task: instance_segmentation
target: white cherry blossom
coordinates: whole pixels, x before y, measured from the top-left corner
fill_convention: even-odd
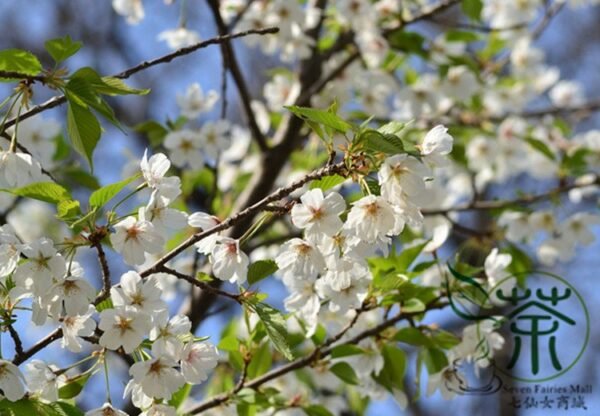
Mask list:
[[[163,248],[164,242],[163,236],[157,231],[151,222],[144,220],[137,220],[134,216],[130,216],[114,225],[115,233],[111,234],[110,239],[114,249],[122,254],[125,262],[130,265],[139,265],[145,262],[145,252],[152,254],[160,252]]]
[[[177,103],[183,116],[192,119],[196,118],[203,113],[211,111],[219,98],[219,94],[214,90],[210,90],[205,94],[199,83],[192,83],[186,90],[184,94],[177,94]]]
[[[121,276],[120,283],[120,287],[115,287],[111,288],[111,297],[115,306],[118,307],[130,306],[141,312],[146,313],[151,316],[155,313],[165,310],[167,306],[165,302],[161,299],[161,291],[158,286],[155,276],[151,276],[144,280],[141,277],[136,271],[128,271]]]
[[[99,340],[99,344],[111,350],[115,350],[122,346],[126,353],[132,353],[134,349],[138,347],[151,329],[150,318],[147,314],[142,313],[130,306],[103,310],[100,314],[100,321],[98,328],[104,331]]]
[[[220,237],[212,252],[212,256],[213,272],[216,277],[221,280],[227,280],[233,283],[240,284],[246,282],[249,262],[248,256],[240,249],[238,240],[226,237]]]
[[[175,360],[165,356],[149,359],[151,360],[137,362],[131,366],[129,372],[135,382],[139,384],[144,394],[152,398],[169,400],[173,394],[182,387],[185,382],[184,378],[179,371],[174,368],[176,364]]]
[[[23,384],[25,380],[23,375],[17,366],[10,362],[2,359],[0,359],[0,388],[7,399],[12,402],[16,401],[24,397],[25,393],[25,388]]]
[[[301,204],[297,204],[292,207],[291,214],[291,218],[294,225],[299,228],[304,230],[307,235],[323,234],[330,235],[337,233],[342,226],[342,222],[339,216],[343,213],[346,208],[346,204],[342,196],[336,192],[331,192],[325,197],[321,189],[317,188],[304,193],[300,198]]]
[[[91,336],[94,332],[96,327],[96,323],[92,317],[95,312],[95,308],[90,304],[86,313],[81,315],[71,316],[65,316],[62,320],[60,325],[63,335],[61,339],[61,346],[72,352],[77,353],[81,352],[82,348],[82,337],[86,337]]]
[[[199,384],[207,379],[210,371],[215,368],[218,362],[219,355],[217,350],[211,343],[205,342],[200,342],[194,343],[190,342],[185,345],[181,353],[181,368],[183,376],[188,383],[195,384]]]

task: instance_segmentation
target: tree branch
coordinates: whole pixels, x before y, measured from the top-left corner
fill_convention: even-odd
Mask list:
[[[507,208],[513,206],[530,204],[546,200],[574,189],[592,186],[596,185],[600,185],[600,178],[596,178],[594,182],[590,183],[580,184],[573,183],[573,184],[562,185],[544,193],[529,195],[510,200],[500,200],[474,201],[465,205],[441,209],[427,210],[423,210],[422,214],[426,216],[437,215],[446,215],[451,212],[474,211],[480,211]]]
[[[157,261],[151,266],[139,274],[143,277],[162,271],[160,270],[166,263],[197,242],[213,234],[230,228],[261,211],[269,204],[283,198],[312,180],[335,174],[344,174],[346,169],[344,161],[336,164],[324,167],[308,174],[302,178],[285,187],[280,188],[271,194],[261,200],[241,211],[231,216],[217,225],[209,229],[202,231],[191,236]]]
[[[184,280],[197,287],[216,295],[226,297],[233,300],[239,304],[241,304],[242,294],[236,294],[224,291],[214,287],[207,283],[199,280],[192,276],[181,273],[175,270],[163,265],[159,270],[165,273],[170,274],[180,279]]]
[[[251,106],[251,97],[248,88],[236,57],[232,46],[230,42],[226,41],[221,43],[221,50],[223,59],[233,78],[236,84],[249,127],[253,137],[262,152],[264,152],[268,149],[268,145],[265,136],[262,134]],[[220,15],[219,0],[207,0],[215,21],[219,34],[223,37],[228,35],[228,28]]]
[[[218,44],[229,41],[233,39],[253,35],[263,35],[277,33],[280,29],[273,27],[261,29],[253,29],[233,34],[229,34],[209,39],[190,46],[179,49],[171,53],[149,61],[145,61],[133,67],[112,76],[121,79],[125,79],[139,72],[160,64],[167,63],[176,58],[184,56],[211,45]],[[41,104],[33,107],[19,116],[6,121],[4,125],[4,130],[14,125],[17,121],[21,121],[27,119],[44,111],[61,105],[66,102],[66,97],[63,95],[53,97]],[[30,152],[23,148],[26,153]]]

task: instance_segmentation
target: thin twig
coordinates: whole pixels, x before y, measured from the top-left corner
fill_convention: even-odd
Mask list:
[[[594,182],[590,183],[580,184],[575,183],[562,185],[544,193],[528,195],[510,200],[498,200],[476,201],[465,205],[441,209],[427,210],[423,210],[422,214],[426,216],[437,215],[445,215],[451,212],[474,211],[481,211],[506,208],[513,206],[525,205],[534,203],[549,199],[553,197],[577,188],[587,187],[596,185],[600,185],[600,178],[597,178]]]
[[[162,257],[151,266],[139,274],[143,277],[159,272],[162,266],[188,248],[197,242],[211,235],[229,228],[241,221],[256,214],[265,208],[269,204],[283,198],[312,180],[317,179],[334,174],[342,174],[346,169],[343,161],[334,165],[324,167],[313,172],[294,182],[288,186],[280,188],[263,199],[232,216],[211,228],[195,234],[190,237]]]
[[[240,294],[236,294],[224,291],[214,287],[207,283],[199,280],[192,276],[181,273],[175,270],[163,265],[158,269],[162,272],[173,275],[179,279],[184,280],[195,286],[199,288],[220,296],[226,297],[235,301],[240,304],[242,303],[242,297]]]
[[[109,268],[105,253],[102,246],[100,240],[93,245],[96,249],[98,256],[97,256],[101,267],[102,275],[102,287],[101,291],[96,298],[92,304],[97,305],[106,299],[110,296],[111,281]]]
[[[167,63],[176,58],[184,56],[192,53],[199,49],[229,41],[234,39],[251,35],[264,35],[277,33],[279,29],[275,27],[260,29],[253,29],[237,33],[220,36],[206,40],[190,46],[182,48],[163,56],[149,61],[145,61],[133,67],[112,76],[113,78],[125,79],[139,72],[160,64]],[[41,104],[33,107],[19,116],[19,120],[22,121],[49,109],[59,106],[66,102],[66,97],[63,95],[53,97]],[[16,124],[18,118],[12,118],[4,123],[4,130]]]
[[[38,82],[45,83],[47,79],[45,76],[36,75],[34,76],[23,73],[16,71],[5,71],[1,70],[0,73],[0,78],[7,79],[14,79],[25,80],[29,83]]]
[[[53,331],[46,336],[21,354],[15,356],[12,361],[14,365],[18,365],[22,363],[55,341],[62,337],[62,329],[58,328]]]
[[[10,335],[13,340],[15,349],[15,358],[19,357],[24,355],[23,345],[19,335],[17,331],[16,331],[11,323],[9,323],[6,325]]]

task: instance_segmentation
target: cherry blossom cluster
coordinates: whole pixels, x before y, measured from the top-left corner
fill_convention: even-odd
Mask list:
[[[437,126],[426,134],[421,145],[421,158],[405,154],[392,155],[384,160],[378,173],[381,195],[369,194],[354,202],[349,210],[342,195],[334,191],[325,194],[318,188],[305,192],[291,211],[291,222],[304,233],[303,238],[294,238],[284,243],[275,260],[279,268],[279,274],[290,293],[285,302],[286,309],[296,313],[306,323],[308,336],[313,334],[319,320],[319,314],[323,301],[327,301],[329,311],[342,314],[360,307],[367,294],[372,277],[366,259],[380,252],[387,254],[391,243],[391,237],[400,234],[406,224],[416,228],[422,225],[423,217],[418,208],[429,198],[425,183],[433,178],[432,165],[444,163],[444,158],[452,149],[452,138],[443,126]],[[346,213],[345,223],[339,217]]]

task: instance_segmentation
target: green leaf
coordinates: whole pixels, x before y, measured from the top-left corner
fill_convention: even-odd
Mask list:
[[[378,179],[374,178],[370,176],[367,176],[364,178],[370,193],[373,195],[380,195],[381,193],[381,187],[379,183]]]
[[[422,354],[422,358],[429,374],[433,374],[437,373],[449,364],[446,355],[442,350],[435,348],[425,348],[419,352]]]
[[[547,144],[540,140],[532,137],[527,137],[526,139],[525,137],[526,142],[534,149],[536,150],[549,159],[553,161],[556,159],[554,152],[549,148]]]
[[[111,298],[110,297],[99,303],[96,307],[97,312],[101,312],[104,310],[109,309],[113,309],[114,307],[113,303]]]
[[[102,77],[93,69],[89,67],[85,67],[78,70],[70,76],[70,81],[78,79],[88,84],[93,92],[97,94],[108,95],[112,96],[115,95],[131,95],[129,94],[144,95],[151,91],[146,89],[142,90],[133,88],[128,86],[120,79],[112,77]]]
[[[331,358],[337,358],[356,355],[363,354],[365,353],[365,350],[355,345],[349,344],[343,344],[333,348],[331,352]]]
[[[58,204],[63,201],[71,200],[72,198],[69,192],[63,187],[53,182],[35,182],[37,183],[32,183],[23,187],[14,189],[3,189],[2,191],[8,192],[18,196],[20,196],[38,200],[54,204]]]
[[[384,365],[381,371],[375,378],[379,383],[385,387],[391,392],[395,389],[404,390],[404,377],[406,370],[407,361],[405,352],[401,349],[392,345],[385,345],[382,349],[382,354],[384,361]]]
[[[445,33],[446,40],[449,42],[472,42],[477,41],[481,38],[477,34],[469,31],[451,30]]]
[[[89,173],[78,167],[68,167],[64,169],[64,174],[69,180],[92,190],[96,190],[100,188],[100,185],[97,178]]]
[[[271,368],[272,360],[272,356],[270,347],[268,342],[266,342],[256,349],[252,355],[252,358],[248,366],[247,373],[249,378],[252,379],[261,375],[267,372]]]
[[[396,272],[386,274],[380,273],[376,274],[373,280],[373,287],[380,290],[385,293],[390,292],[388,291],[396,290],[405,285],[409,280],[405,275],[400,274]]]
[[[328,410],[324,407],[320,405],[310,405],[302,408],[306,415],[311,416],[333,416],[333,414]]]
[[[93,163],[92,158],[94,150],[101,136],[101,128],[97,119],[89,109],[76,103],[70,93],[66,90],[66,95],[69,102],[67,109],[67,130],[72,144],[75,150],[86,159],[91,168],[93,169]]]
[[[415,313],[422,312],[426,309],[426,305],[419,299],[415,298],[412,298],[403,303],[401,307],[402,312],[409,313]]]
[[[346,181],[346,178],[336,174],[336,175],[327,176],[317,180],[313,180],[310,185],[310,189],[314,189],[319,188],[324,191],[328,190]]]
[[[289,360],[293,359],[293,355],[287,340],[288,336],[285,319],[278,310],[267,304],[260,302],[254,302],[249,305],[257,314],[264,326],[268,336],[273,343],[276,349],[281,353]]]
[[[447,331],[442,330],[438,330],[432,335],[432,339],[436,346],[444,349],[448,349],[452,348],[457,345],[461,342],[460,338],[453,334]]]
[[[73,41],[69,35],[64,36],[66,37],[52,39],[45,42],[45,48],[55,61],[57,64],[67,59],[77,53],[82,46],[82,42],[78,41]]]
[[[344,362],[338,362],[328,369],[339,378],[346,383],[354,385],[358,385],[359,381],[357,376],[353,369],[348,363]]]
[[[473,20],[477,21],[481,21],[481,13],[483,8],[483,4],[482,0],[462,0],[462,9],[466,16]]]
[[[37,57],[29,52],[18,49],[8,49],[0,51],[0,70],[3,71],[17,72],[29,76],[37,76],[42,70],[42,66]],[[8,79],[2,79],[3,82],[12,81]]]
[[[153,120],[150,120],[139,124],[133,127],[133,130],[140,133],[146,134],[147,137],[150,143],[153,147],[160,145],[163,141],[165,136],[167,135],[168,131],[163,125]]]
[[[47,406],[56,410],[56,416],[84,416],[84,412],[72,405],[66,402],[60,401],[52,403]],[[47,416],[52,416],[51,414]]]
[[[90,107],[99,113],[114,125],[120,129],[120,124],[115,115],[113,110],[101,97],[96,91],[94,86],[83,77],[72,77],[67,84],[66,87],[67,98],[71,101],[87,109]]]
[[[360,141],[364,141],[366,148],[374,152],[382,152],[388,154],[396,154],[404,152],[404,146],[402,140],[398,137],[392,134],[383,134],[375,130],[368,129],[361,132],[358,139]]]
[[[95,191],[91,194],[89,199],[89,203],[91,207],[100,208],[102,207],[118,194],[128,185],[139,178],[141,174],[137,174],[118,182],[107,185]]]
[[[412,53],[427,57],[427,52],[424,47],[425,37],[418,33],[399,30],[393,32],[391,36],[389,36],[388,41],[391,47],[394,49],[402,51],[406,53]]]
[[[395,121],[391,121],[381,126],[377,129],[378,132],[384,135],[396,135],[399,133],[406,127],[407,123],[404,123]]]
[[[352,129],[352,125],[345,121],[335,114],[326,110],[321,110],[312,108],[295,106],[288,106],[284,107],[303,120],[318,123],[333,129],[341,133],[345,133]]]
[[[274,260],[258,260],[250,265],[248,269],[248,282],[250,285],[254,284],[263,279],[271,275],[277,271],[278,267]]]
[[[58,392],[59,398],[64,399],[70,399],[75,397],[79,395],[85,386],[87,382],[92,374],[93,373],[89,372],[82,375],[73,378],[69,380],[66,384],[59,388]]]
[[[419,346],[432,347],[433,345],[432,341],[418,329],[413,327],[406,327],[398,330],[394,338],[397,341],[415,346]]]
[[[413,262],[418,258],[424,248],[428,243],[428,241],[408,248],[403,249],[399,255],[395,256],[395,264],[399,271],[408,271]]]
[[[185,401],[189,395],[192,389],[192,385],[186,382],[179,390],[173,394],[171,398],[168,402],[168,404],[178,410]]]
[[[73,218],[77,216],[81,213],[79,201],[73,200],[63,200],[58,203],[57,208],[57,217],[60,219],[65,220]]]
[[[96,91],[101,94],[114,96],[115,95],[147,95],[150,91],[150,89],[138,89],[131,87],[126,84],[120,79],[112,77],[101,77],[102,84],[96,84]]]

